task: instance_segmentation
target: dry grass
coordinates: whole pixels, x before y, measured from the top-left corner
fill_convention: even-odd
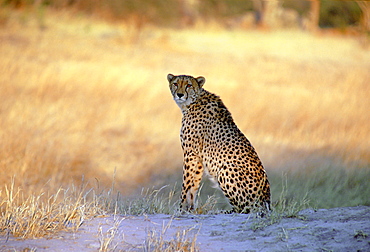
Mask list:
[[[9,186],[5,184],[5,190],[0,192],[0,209],[1,213],[0,224],[0,233],[25,238],[32,238],[45,236],[49,236],[62,230],[75,231],[81,226],[86,219],[106,210],[103,208],[104,204],[97,204],[100,200],[91,191],[87,191],[82,187],[76,187],[72,185],[67,189],[59,188],[57,192],[52,194],[46,191],[27,193],[18,188],[14,188],[14,180]]]
[[[190,252],[194,252],[199,251],[196,242],[197,237],[197,233],[191,232],[198,228],[198,232],[200,227],[194,226],[196,227],[187,228],[182,230],[178,230],[171,240],[165,239],[165,236],[170,226],[171,226],[172,220],[165,225],[163,222],[161,233],[159,234],[154,230],[148,231],[148,236],[145,242],[144,247],[144,251],[148,251],[159,252],[164,251],[168,252],[175,251]]]
[[[118,232],[119,226],[123,219],[116,219],[112,227],[107,230],[106,233],[103,233],[103,229],[101,225],[99,228],[99,244],[100,242],[99,252],[114,251],[116,250],[117,244],[113,243],[115,242],[113,241]]]
[[[279,31],[268,33],[256,31],[225,31],[214,27],[208,30],[170,30],[146,27],[137,32],[125,24],[111,24],[85,17],[72,17],[69,13],[45,11],[41,30],[37,14],[3,9],[1,13],[0,46],[0,177],[1,190],[0,207],[3,220],[9,219],[7,215],[22,209],[44,205],[38,218],[43,219],[43,214],[57,216],[52,208],[64,203],[72,208],[60,211],[65,215],[57,223],[63,223],[63,218],[77,211],[72,202],[77,202],[89,209],[90,203],[82,203],[85,192],[77,190],[77,197],[61,196],[62,192],[77,189],[83,180],[89,186],[99,184],[98,191],[111,186],[112,175],[116,169],[116,188],[122,195],[128,195],[145,185],[161,185],[175,182],[167,178],[174,174],[180,180],[182,155],[178,138],[181,113],[171,98],[165,76],[170,72],[205,76],[207,89],[220,95],[234,116],[235,121],[255,146],[270,173],[281,170],[298,171],[306,175],[321,167],[339,167],[345,169],[369,168],[370,72],[370,51],[363,49],[353,38],[319,37],[296,31]],[[15,235],[36,234],[36,230],[15,231],[15,227],[10,232]],[[42,222],[46,231],[52,224]]]

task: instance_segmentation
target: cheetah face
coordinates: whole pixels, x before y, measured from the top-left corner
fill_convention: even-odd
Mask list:
[[[205,77],[199,77],[195,78],[191,76],[181,75],[177,76],[171,75],[173,74],[168,74],[167,78],[169,82],[169,86],[172,94],[175,101],[180,107],[186,106],[192,103],[197,99],[202,88],[205,82]]]

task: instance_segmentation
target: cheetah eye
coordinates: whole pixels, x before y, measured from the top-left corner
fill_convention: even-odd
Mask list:
[[[173,84],[176,88],[178,85],[177,83],[173,83]]]
[[[187,88],[193,87],[192,86],[191,84],[187,84]]]

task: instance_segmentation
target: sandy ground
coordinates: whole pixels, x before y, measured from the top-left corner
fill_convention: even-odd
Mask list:
[[[307,209],[300,212],[297,218],[284,218],[280,222],[270,225],[261,225],[266,219],[257,218],[252,215],[233,214],[207,215],[193,215],[171,216],[163,214],[143,216],[109,216],[97,218],[85,222],[76,233],[61,233],[56,237],[39,239],[21,240],[11,237],[0,237],[0,251],[97,251],[105,245],[108,251],[143,251],[149,240],[160,240],[160,236],[165,241],[173,240],[179,230],[180,238],[192,240],[196,237],[197,248],[201,251],[370,251],[370,206],[354,207],[315,210]],[[155,239],[149,239],[150,234]]]

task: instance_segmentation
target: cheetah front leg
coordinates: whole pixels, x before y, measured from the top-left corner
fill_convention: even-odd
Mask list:
[[[183,174],[183,178],[181,198],[180,209],[186,210],[190,211],[195,209],[195,204],[197,192],[200,184],[203,173],[203,166],[200,160],[195,156],[185,156],[184,159]]]

